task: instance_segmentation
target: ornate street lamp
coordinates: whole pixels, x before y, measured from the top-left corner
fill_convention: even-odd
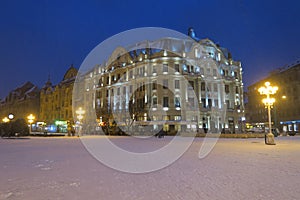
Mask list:
[[[29,130],[31,134],[32,131],[32,123],[34,122],[35,116],[33,114],[29,114],[31,115],[27,116],[28,121],[30,125],[30,129]]]
[[[275,98],[270,98],[270,95],[274,94],[277,92],[278,88],[277,86],[271,86],[269,81],[264,84],[266,85],[259,88],[258,91],[261,95],[266,95],[266,99],[265,97],[262,101],[267,108],[268,108],[268,117],[269,129],[269,133],[265,135],[265,144],[271,145],[275,145],[274,134],[273,136],[272,131],[271,126],[272,128],[271,121],[271,108],[273,105],[275,101]]]

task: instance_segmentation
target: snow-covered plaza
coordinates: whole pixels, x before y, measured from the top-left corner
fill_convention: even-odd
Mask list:
[[[60,199],[85,200],[101,199],[110,200],[126,199],[130,200],[149,199],[185,199],[189,200],[198,199],[229,199],[233,200],[250,199],[300,199],[300,136],[288,137],[275,137],[277,145],[264,145],[264,138],[250,139],[219,139],[212,151],[204,159],[199,159],[198,152],[205,138],[196,138],[190,148],[177,160],[172,164],[160,170],[148,173],[134,174],[121,172],[108,167],[97,160],[88,152],[78,137],[33,137],[14,139],[0,139],[0,199],[38,200],[43,199],[56,200]],[[138,140],[131,137],[110,137],[111,141],[119,146],[129,150],[143,151],[162,147],[170,141],[172,137],[142,139]]]

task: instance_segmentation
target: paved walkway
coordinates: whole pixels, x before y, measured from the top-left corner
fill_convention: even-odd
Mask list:
[[[101,199],[126,199],[130,200],[143,199],[185,199],[189,200],[198,199],[224,199],[228,200],[255,199],[300,199],[299,189],[300,185],[300,136],[276,138],[277,146],[265,145],[263,139],[220,139],[210,154],[203,159],[198,159],[198,153],[204,138],[197,138],[185,154],[173,164],[159,171],[143,174],[131,174],[119,172],[105,166],[91,156],[77,137],[35,137],[19,139],[0,139],[0,199],[31,200],[49,199],[53,200],[58,199],[86,200]],[[153,138],[145,139],[138,143],[129,137],[110,137],[113,142],[129,149],[138,149],[160,147],[168,143],[171,138],[167,137],[161,139]]]

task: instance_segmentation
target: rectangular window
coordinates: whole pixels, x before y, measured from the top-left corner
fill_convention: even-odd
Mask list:
[[[169,107],[169,98],[167,97],[163,97],[163,107]]]
[[[201,82],[201,91],[205,91],[205,82]]]
[[[194,81],[189,81],[189,87],[191,87],[194,91]]]
[[[152,84],[152,89],[155,90],[157,89],[157,81],[153,81]]]
[[[218,107],[218,100],[216,98],[214,101],[214,106],[217,107]]]
[[[205,98],[201,98],[202,107],[205,108],[206,108],[206,99]]]
[[[229,89],[229,85],[225,85],[225,92],[228,94],[230,92]]]
[[[230,107],[230,103],[229,100],[224,101],[226,102],[227,109],[231,108]]]
[[[239,94],[239,88],[240,87],[236,86],[236,94]]]
[[[163,72],[168,72],[168,64],[163,64]]]
[[[176,108],[180,107],[180,97],[175,97],[174,102],[174,104]]]
[[[175,89],[180,89],[180,84],[179,80],[175,80]]]
[[[163,82],[163,89],[167,89],[168,87],[168,79],[164,79]]]
[[[181,116],[180,115],[178,116],[174,116],[174,120],[177,121],[181,121]]]
[[[175,64],[174,67],[175,71],[178,72],[179,72],[179,64]]]
[[[156,66],[152,66],[154,67],[151,69],[153,69],[153,73],[157,73],[157,71]]]
[[[129,73],[129,77],[130,79],[133,78],[133,73],[132,69]]]
[[[157,106],[157,97],[155,95],[152,99],[152,104],[154,105],[152,105],[155,109]]]
[[[188,69],[186,65],[184,64],[182,67],[183,71],[186,72],[188,71]]]
[[[211,108],[212,106],[212,99],[208,99],[208,107]]]
[[[170,116],[168,115],[164,115],[163,118],[163,120],[167,120],[166,121],[170,120]]]

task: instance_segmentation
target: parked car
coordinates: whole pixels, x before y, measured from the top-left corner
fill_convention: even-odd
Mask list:
[[[288,134],[290,136],[295,136],[296,134],[296,132],[294,131],[289,131]]]

